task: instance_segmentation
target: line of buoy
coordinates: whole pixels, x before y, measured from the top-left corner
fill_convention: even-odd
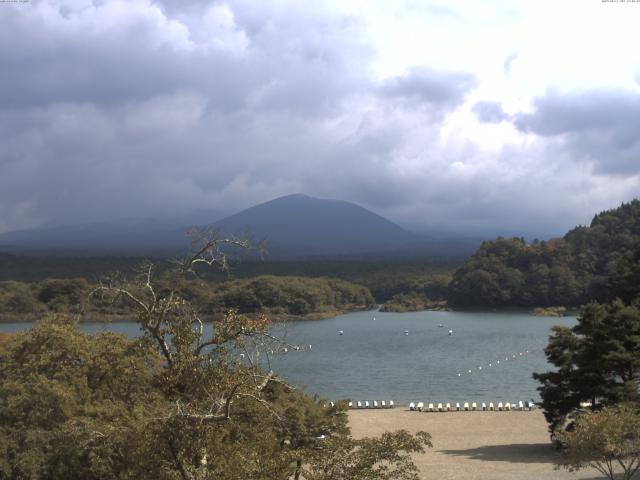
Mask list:
[[[467,374],[472,374],[475,369],[479,371],[483,370],[483,367],[488,368],[496,367],[502,364],[509,361],[513,361],[529,355],[537,351],[538,350],[525,350],[516,354],[506,355],[503,360],[501,356],[498,360],[489,362],[467,370]],[[457,372],[457,376],[459,377],[463,376],[463,372]]]

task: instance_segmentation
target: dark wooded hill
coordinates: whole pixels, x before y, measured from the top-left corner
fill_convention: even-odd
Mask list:
[[[615,296],[624,296],[617,279],[626,278],[637,260],[640,246],[640,201],[636,199],[617,208],[596,215],[589,226],[577,226],[561,238],[529,243],[520,238],[501,238],[483,243],[476,253],[456,272],[449,286],[449,298],[451,303],[458,306],[548,306],[555,305],[578,306],[590,300],[609,301]]]

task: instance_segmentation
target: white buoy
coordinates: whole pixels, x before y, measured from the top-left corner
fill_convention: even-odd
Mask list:
[[[339,335],[343,335],[344,333],[344,331],[343,330],[339,330]]]
[[[460,373],[457,374],[459,378],[461,375],[461,373]]]
[[[453,335],[453,331],[451,328],[448,332],[448,333],[450,336]]]
[[[409,333],[408,329],[407,331],[406,329],[404,332],[405,335],[408,335]]]

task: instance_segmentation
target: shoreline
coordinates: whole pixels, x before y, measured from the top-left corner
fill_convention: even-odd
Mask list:
[[[561,455],[552,448],[545,420],[541,410],[501,412],[457,412],[423,413],[410,411],[403,407],[384,410],[348,410],[349,425],[354,438],[379,435],[387,431],[403,429],[413,433],[423,430],[431,434],[433,446],[423,454],[414,455],[414,461],[419,470],[419,479],[463,480],[595,480],[601,477],[596,470],[588,469],[577,472],[554,469]]]
[[[304,315],[280,314],[273,314],[265,313],[273,323],[278,323],[291,321],[295,322],[324,320],[334,318],[344,314],[367,311],[378,312],[379,305],[373,308],[365,307],[346,310],[340,310],[321,312],[314,312]],[[61,316],[66,315],[73,318],[78,316],[78,313],[60,312],[49,312],[42,314],[26,314],[0,313],[0,324],[17,323],[35,323],[45,318],[57,315]],[[84,314],[78,319],[79,323],[102,323],[125,322],[134,322],[138,321],[134,319],[135,313],[129,314]],[[207,321],[217,322],[225,315],[221,313],[203,315],[202,318]],[[244,314],[249,317],[260,315],[260,311]]]

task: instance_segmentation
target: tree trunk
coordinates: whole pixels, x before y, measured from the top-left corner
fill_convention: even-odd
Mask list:
[[[300,478],[301,472],[302,462],[299,458],[296,462],[296,468],[294,476],[294,480],[299,480]]]

